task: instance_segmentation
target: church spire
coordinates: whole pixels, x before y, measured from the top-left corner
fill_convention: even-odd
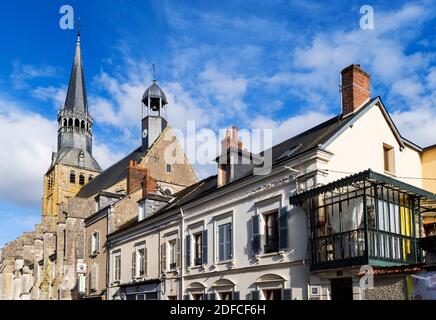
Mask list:
[[[87,114],[88,112],[88,107],[84,75],[82,58],[80,40],[80,25],[79,23],[77,38],[75,54],[72,68],[70,78],[67,94],[65,102],[65,109],[73,112]]]

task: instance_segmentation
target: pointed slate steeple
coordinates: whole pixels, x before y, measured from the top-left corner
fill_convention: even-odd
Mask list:
[[[84,78],[84,75],[82,58],[80,42],[80,30],[77,37],[77,40],[75,53],[67,94],[65,104],[65,109],[75,112],[80,113],[87,114],[88,112],[86,89]]]
[[[80,30],[77,37],[74,59],[69,82],[65,103],[58,115],[58,151],[53,156],[52,166],[56,163],[80,167],[91,170],[98,171],[102,170],[96,161],[92,156],[92,140],[93,136],[92,132],[93,120],[89,113],[87,99],[82,58],[80,38]]]

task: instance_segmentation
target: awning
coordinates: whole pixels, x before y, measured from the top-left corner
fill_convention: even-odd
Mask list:
[[[423,198],[427,201],[436,201],[436,195],[432,193],[417,187],[382,174],[376,172],[370,169],[367,170],[344,178],[343,178],[330,183],[326,185],[311,189],[290,197],[289,200],[291,205],[299,205],[306,200],[335,189],[351,185],[358,182],[368,181],[368,182],[387,185],[394,189],[398,190],[411,195]]]

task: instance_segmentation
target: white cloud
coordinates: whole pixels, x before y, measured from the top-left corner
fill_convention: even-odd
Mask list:
[[[52,86],[48,86],[50,87],[35,87],[37,88],[31,90],[31,93],[33,97],[43,101],[47,101],[52,102],[55,108],[55,109],[59,109],[64,105],[67,89],[66,87],[56,88]]]
[[[20,108],[19,103],[0,97],[0,143],[1,147],[0,154],[0,201],[31,207],[39,206],[42,197],[43,177],[49,167],[51,160],[51,153],[56,150],[57,142],[57,122]],[[103,168],[108,167],[124,155],[113,150],[106,144],[98,142],[94,144],[94,156]]]
[[[27,64],[22,64],[20,60],[15,60],[12,65],[13,65],[13,70],[10,76],[14,89],[24,89],[29,86],[27,81],[37,78],[45,78],[52,77],[56,76],[59,72],[58,68],[48,65],[39,65],[39,66]]]
[[[254,129],[273,129],[273,145],[277,144],[281,142],[307,130],[315,126],[332,117],[332,115],[322,113],[318,112],[307,112],[309,113],[300,114],[293,116],[281,121],[273,120],[273,119],[261,116],[254,119],[251,126]]]
[[[0,178],[0,200],[27,206],[34,206],[38,205],[42,195],[43,176],[50,164],[51,153],[56,145],[56,123],[48,120],[37,114],[27,112],[23,112],[16,108],[13,111],[7,112],[0,111],[0,144],[2,147],[0,150]],[[11,105],[10,101],[0,100],[0,110],[5,110],[4,105]]]

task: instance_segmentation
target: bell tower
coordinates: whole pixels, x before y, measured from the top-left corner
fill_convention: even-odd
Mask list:
[[[167,127],[166,112],[167,99],[165,94],[158,85],[155,79],[152,84],[145,92],[142,99],[142,152],[146,152],[154,143],[159,136],[165,129]]]

